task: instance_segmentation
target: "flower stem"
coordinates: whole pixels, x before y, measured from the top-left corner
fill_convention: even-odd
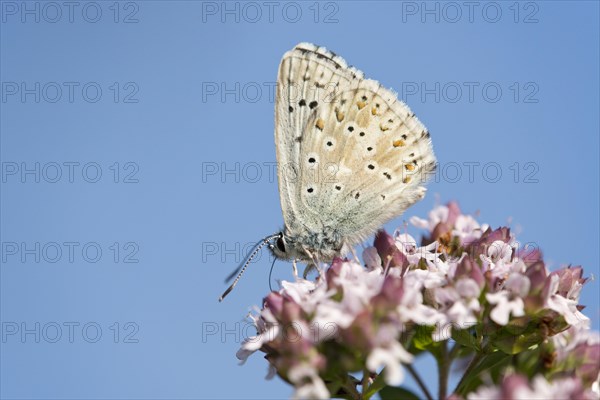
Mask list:
[[[352,377],[350,375],[346,375],[342,386],[346,391],[347,393],[352,399],[359,400],[363,398],[360,392],[357,391],[356,385],[353,381]]]
[[[454,391],[455,393],[459,393],[459,390],[463,388],[461,387],[464,385],[465,381],[469,376],[471,372],[479,363],[484,356],[485,354],[482,350],[481,352],[477,352],[473,358],[470,362],[468,366],[456,387]]]
[[[428,400],[434,400],[421,378],[413,367],[409,364],[410,365],[406,365],[406,368],[416,382],[417,384],[423,392],[427,399]]]
[[[366,398],[365,396],[367,392],[369,385],[370,372],[365,368],[363,371],[362,384],[361,395],[361,399]]]
[[[450,351],[449,356],[450,359],[449,362],[452,363],[458,354],[461,348],[461,346],[457,343],[456,342]]]
[[[450,362],[447,346],[447,341],[442,342],[440,360],[438,360],[438,365],[439,385],[438,396],[440,400],[445,400],[447,396],[448,374],[449,376]]]

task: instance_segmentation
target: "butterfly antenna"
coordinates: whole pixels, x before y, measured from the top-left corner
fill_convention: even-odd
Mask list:
[[[229,283],[240,271],[244,265],[248,258],[248,254],[250,254],[260,245],[266,240],[269,238],[264,238],[259,241],[253,245],[247,254],[247,256],[243,258],[241,262],[237,268],[226,277],[225,282],[225,283]]]
[[[237,273],[236,278],[226,291],[220,296],[219,301],[220,302],[230,293],[237,284],[241,277],[252,260],[258,253],[262,248],[272,240],[280,237],[281,235],[279,232],[278,234],[272,235],[263,239],[256,245],[254,249],[250,255],[243,264],[239,267],[228,277],[227,281],[229,281],[231,277]]]

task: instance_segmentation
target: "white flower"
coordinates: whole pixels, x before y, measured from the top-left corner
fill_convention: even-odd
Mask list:
[[[406,234],[399,234],[397,231],[395,235],[395,241],[396,245],[401,252],[405,254],[414,254],[416,249],[418,248],[416,240],[410,235]]]
[[[491,275],[496,278],[506,279],[512,272],[523,274],[527,268],[525,264],[520,260],[515,258],[511,261],[506,261],[502,259],[497,260],[494,262],[491,257],[482,255],[481,254],[480,258],[482,262],[482,269],[484,272],[491,271]]]
[[[454,287],[450,286],[448,287],[440,288],[434,291],[434,297],[437,303],[443,306],[444,305],[456,302],[461,298],[459,294]]]
[[[449,318],[453,325],[459,327],[460,329],[464,329],[477,324],[477,318],[474,316],[473,311],[479,311],[479,303],[477,299],[473,299],[466,303],[462,301],[458,301],[451,306],[446,312]]]
[[[446,284],[447,280],[444,274],[438,271],[432,270],[428,270],[414,269],[416,270],[411,270],[406,273],[403,278],[406,283],[405,286],[407,285],[417,287],[420,289],[424,287],[429,289],[434,288],[440,287]]]
[[[555,380],[550,382],[541,375],[536,375],[528,385],[524,382],[515,386],[505,381],[497,387],[491,386],[482,386],[475,392],[468,395],[468,400],[505,400],[507,391],[512,400],[550,400],[581,399],[594,399],[594,391],[584,391],[583,397],[579,397],[581,389],[581,382],[575,378],[569,377]]]
[[[513,260],[512,264],[510,266],[510,271],[512,272],[524,274],[527,269],[527,267],[525,263],[520,259],[515,257]]]
[[[428,215],[429,217],[429,221],[431,229],[435,228],[435,227],[438,223],[447,221],[449,214],[449,209],[446,205],[442,205],[437,207],[430,211]]]
[[[249,356],[261,348],[263,344],[271,341],[277,337],[280,333],[280,328],[277,321],[274,317],[269,309],[263,309],[259,315],[248,314],[248,316],[252,321],[258,331],[257,335],[245,338],[240,348],[237,352],[236,357],[244,364]]]
[[[258,335],[249,337],[244,340],[240,348],[236,353],[236,357],[241,361],[241,364],[244,364],[249,356],[258,350],[262,347],[264,343],[267,343],[274,339],[279,333],[279,326],[274,326],[267,331]]]
[[[500,261],[509,262],[511,258],[512,254],[513,248],[510,244],[505,242],[501,240],[496,240],[488,247],[487,251],[488,255],[492,261],[492,262],[496,262]]]
[[[510,291],[516,296],[521,297],[525,297],[529,292],[531,284],[529,278],[519,273],[512,272],[504,283],[504,288]]]
[[[516,297],[511,300],[509,292],[505,291],[501,291],[496,293],[490,293],[486,294],[486,297],[489,302],[496,305],[493,309],[490,314],[491,319],[498,324],[503,326],[507,324],[509,320],[509,315],[511,314],[516,317],[520,317],[525,315],[524,308],[524,301],[520,298]]]
[[[358,315],[369,303],[372,297],[380,292],[384,278],[379,270],[368,271],[362,266],[356,263],[350,262],[345,262],[340,270],[340,275],[334,278],[334,284],[341,286],[344,294],[340,304],[346,312],[353,316]]]
[[[582,291],[583,285],[579,281],[575,281],[569,290],[567,294],[567,298],[578,300],[580,295],[581,289]]]
[[[566,330],[557,334],[552,337],[557,354],[557,359],[563,359],[569,356],[569,355],[578,345],[583,344],[590,346],[600,343],[600,333],[596,331],[593,331],[583,326],[580,325],[576,326],[571,326]]]
[[[325,283],[315,287],[302,283],[283,282],[282,285],[286,293],[296,301],[306,312],[314,315],[310,330],[313,341],[318,342],[332,338],[336,336],[340,328],[346,328],[350,326],[357,315],[367,307],[373,297],[380,292],[384,277],[381,267],[370,271],[355,262],[345,262],[340,269],[340,275],[334,278],[334,284],[342,288],[343,296],[340,301],[330,298],[336,293],[335,289],[326,289]]]
[[[469,244],[473,242],[481,237],[483,231],[478,223],[472,216],[468,215],[459,215],[456,220],[454,225],[455,229],[451,232],[453,236],[457,236],[460,238],[460,242],[464,245]]]
[[[514,398],[520,400],[530,400],[554,400],[571,399],[580,389],[580,382],[573,378],[568,378],[560,379],[550,382],[540,375],[538,375],[533,378],[533,382],[531,384],[531,390],[527,387],[519,387],[514,394]]]
[[[529,388],[528,386],[520,386],[514,390],[514,399],[549,400],[555,398],[553,393],[552,388],[548,381],[540,376],[535,376],[532,384],[533,388]],[[568,396],[563,399],[567,399],[571,396]]]
[[[346,328],[350,326],[354,320],[355,315],[349,314],[339,302],[328,300],[320,304],[312,320],[311,327],[315,342],[319,342],[331,339],[337,335],[340,328]]]
[[[327,291],[326,286],[321,282],[317,283],[303,279],[299,279],[294,282],[282,281],[281,284],[282,288],[281,293],[288,296],[301,306],[303,310],[309,313],[313,312],[320,302],[332,295],[333,294]]]
[[[481,290],[478,284],[473,279],[467,278],[460,278],[455,284],[456,290],[461,297],[470,299],[479,297]]]
[[[399,317],[402,322],[407,322],[411,321],[421,325],[434,325],[442,323],[446,321],[445,316],[435,309],[423,304],[423,296],[421,292],[422,286],[417,279],[411,279],[418,270],[407,272],[403,285],[404,292],[400,303],[397,308],[397,312]],[[426,273],[428,271],[421,271]]]
[[[398,337],[398,327],[396,324],[388,323],[382,323],[375,332],[375,337],[371,340],[375,347],[388,347],[392,343],[397,341]]]
[[[288,377],[295,387],[295,391],[292,397],[295,399],[329,399],[331,396],[324,383],[314,368],[306,364],[300,364],[289,369]]]
[[[409,218],[409,222],[414,226],[418,228],[424,229],[428,229],[429,228],[429,224],[428,220],[415,216],[413,216]]]
[[[495,387],[481,386],[477,391],[469,394],[467,398],[469,400],[502,400],[502,392],[500,387]]]
[[[428,215],[430,219],[426,220],[418,217],[411,217],[408,221],[414,226],[423,229],[427,229],[431,232],[438,224],[438,223],[447,221],[449,214],[449,208],[443,205],[437,207],[430,211]]]
[[[403,382],[403,371],[400,363],[411,363],[414,357],[409,353],[397,342],[393,341],[385,348],[376,348],[372,350],[367,358],[366,363],[367,369],[372,372],[378,372],[379,367],[384,367],[384,381],[389,385],[397,386]]]
[[[556,275],[551,275],[550,286],[548,292],[548,296],[546,300],[546,306],[562,315],[567,323],[574,326],[590,327],[590,319],[578,310],[577,307],[578,302],[574,299],[566,298],[557,293],[559,286],[559,277]]]
[[[474,313],[480,311],[480,305],[478,299],[481,290],[475,281],[469,278],[461,278],[456,282],[454,287],[450,286],[436,289],[434,293],[436,302],[442,307],[442,312],[447,318],[447,326],[442,327],[436,331],[434,340],[444,340],[449,338],[451,334],[451,328],[465,329],[477,323],[477,319]]]
[[[400,252],[404,254],[411,265],[417,265],[421,259],[435,263],[439,261],[439,255],[437,251],[439,244],[437,241],[426,246],[418,247],[415,239],[411,236],[407,234],[395,234],[395,243]]]

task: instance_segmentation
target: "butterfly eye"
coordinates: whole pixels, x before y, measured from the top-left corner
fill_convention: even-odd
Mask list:
[[[283,237],[279,237],[276,242],[276,245],[278,249],[279,250],[284,253],[285,253],[285,243],[283,239]]]

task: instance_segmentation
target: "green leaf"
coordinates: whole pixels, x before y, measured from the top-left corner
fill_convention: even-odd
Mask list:
[[[452,330],[452,337],[457,343],[461,345],[477,351],[481,350],[477,339],[475,329],[474,328],[470,329],[465,329],[461,330],[455,329]]]
[[[525,351],[535,345],[539,344],[545,339],[544,335],[535,333],[529,334],[523,334],[519,335],[507,336],[495,340],[493,344],[496,347],[504,353],[512,355],[520,353]]]
[[[419,397],[412,392],[408,390],[401,387],[396,387],[386,386],[379,392],[382,400],[419,400]]]
[[[386,384],[383,375],[383,370],[381,373],[377,375],[377,376],[371,385],[369,385],[363,395],[365,399],[369,399],[375,394],[385,387],[386,387]],[[363,387],[363,391],[365,390]]]
[[[501,351],[497,351],[483,357],[481,361],[473,368],[463,382],[461,386],[456,389],[458,394],[465,394],[470,392],[476,388],[481,382],[479,376],[484,370],[491,374],[495,373],[496,369],[500,369],[506,366],[509,361],[510,363],[511,356]]]
[[[539,343],[543,342],[548,335],[548,330],[546,326],[542,324],[538,320],[525,316],[513,320],[507,325],[499,329],[491,338],[491,342],[495,347],[504,352],[512,355],[520,353]]]
[[[426,350],[429,345],[433,343],[432,334],[434,327],[428,326],[419,325],[415,325],[414,329],[415,329],[416,333],[413,338],[413,342],[415,347],[420,350]]]

